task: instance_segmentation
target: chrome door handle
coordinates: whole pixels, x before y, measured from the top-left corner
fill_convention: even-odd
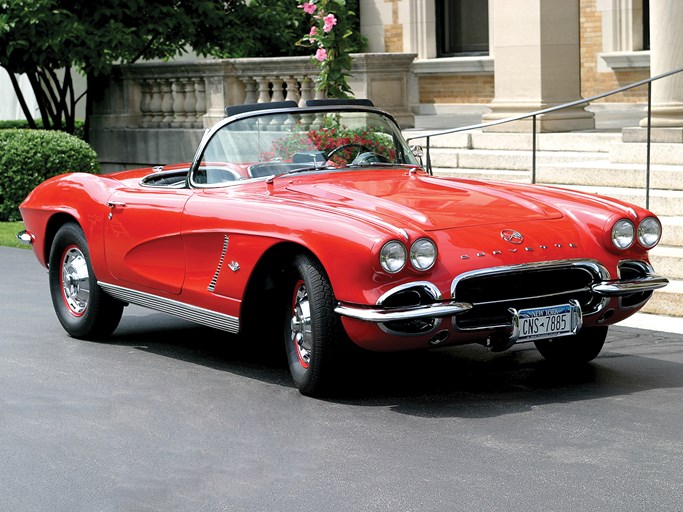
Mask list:
[[[126,203],[115,201],[108,201],[107,204],[108,207],[113,209],[117,207],[125,207],[126,205]]]

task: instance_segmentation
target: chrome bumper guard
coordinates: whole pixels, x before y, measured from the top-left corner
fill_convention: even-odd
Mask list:
[[[670,282],[666,278],[655,275],[648,275],[641,278],[631,280],[619,281],[603,281],[592,286],[591,289],[594,293],[609,297],[615,297],[642,292],[653,291],[664,287]]]
[[[462,313],[471,309],[472,305],[468,303],[456,302],[448,302],[403,308],[362,308],[340,304],[335,308],[335,312],[340,315],[369,322],[381,323],[399,321],[406,321],[423,318],[433,318],[453,316]]]

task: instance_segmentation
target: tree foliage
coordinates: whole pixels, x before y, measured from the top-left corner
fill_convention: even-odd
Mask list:
[[[76,96],[71,73],[73,68],[87,76],[88,90],[94,91],[110,72],[114,64],[128,64],[147,59],[169,59],[191,47],[197,54],[225,57],[269,57],[307,54],[307,50],[295,44],[303,31],[310,28],[302,18],[297,0],[0,0],[0,65],[7,70],[30,126],[36,127],[14,75],[26,73],[38,103],[43,127],[64,130],[73,134],[76,102],[83,100]],[[358,35],[358,19],[353,17],[343,22],[353,24],[354,32],[350,39],[356,42],[356,50],[362,50],[362,37]],[[347,0],[354,7],[359,0]]]
[[[254,57],[308,56],[312,53],[309,49],[298,43],[304,34],[308,34],[314,20],[303,17],[301,5],[304,0],[252,0],[248,2],[241,1],[233,6],[240,22],[237,28],[241,35],[227,42],[220,55],[227,58]],[[335,11],[344,19],[339,20],[352,32],[346,41],[353,52],[365,51],[366,39],[361,35],[358,14],[359,0],[346,0],[342,11]]]
[[[30,125],[32,120],[13,74],[26,73],[36,96],[44,126],[73,131],[75,103],[80,100],[75,96],[71,72],[72,66],[85,74],[89,80],[108,75],[114,63],[132,63],[142,59],[163,59],[170,58],[190,47],[201,55],[211,54],[228,45],[225,41],[240,34],[232,29],[237,25],[234,0],[103,0],[95,2],[91,0],[0,0],[0,65],[8,71]]]

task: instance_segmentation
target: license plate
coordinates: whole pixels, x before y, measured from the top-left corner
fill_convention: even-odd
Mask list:
[[[519,334],[518,343],[531,340],[549,338],[574,334],[577,330],[576,319],[581,313],[576,311],[577,306],[569,304],[539,308],[532,308],[519,310]]]

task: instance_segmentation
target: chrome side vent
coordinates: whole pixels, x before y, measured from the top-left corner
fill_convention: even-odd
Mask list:
[[[214,292],[216,284],[222,268],[227,252],[229,244],[229,237],[226,235],[224,235],[224,240],[222,252],[219,261],[217,268],[213,277],[207,289],[211,292]]]

